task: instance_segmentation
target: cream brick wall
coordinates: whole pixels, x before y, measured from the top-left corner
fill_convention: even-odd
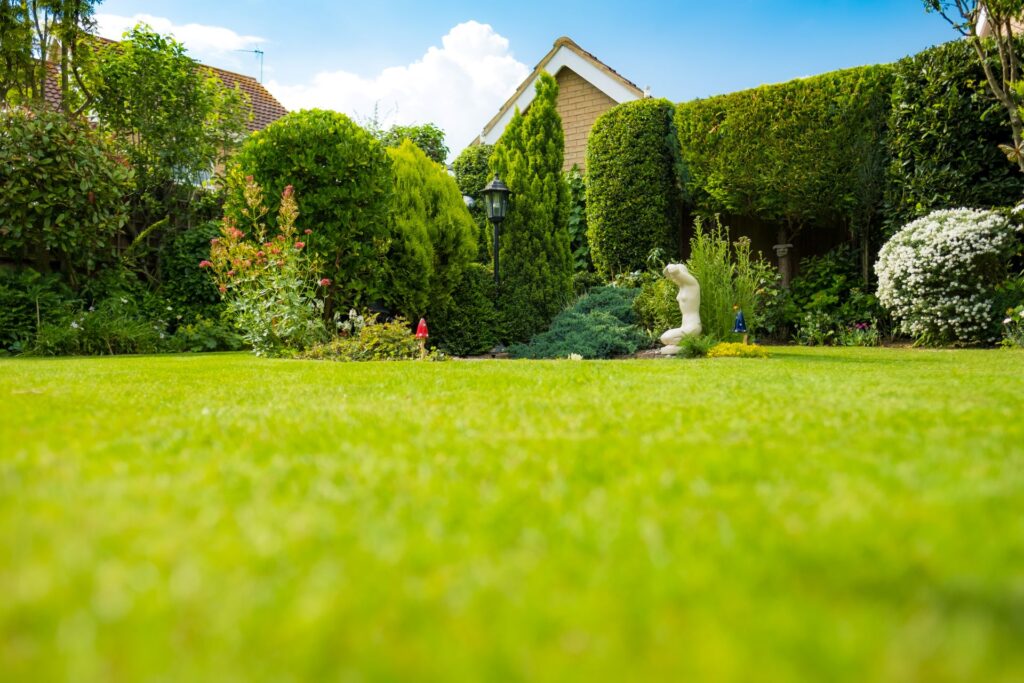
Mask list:
[[[615,101],[574,72],[564,67],[556,76],[559,87],[559,93],[556,108],[561,117],[565,138],[564,169],[569,170],[574,164],[584,171],[588,135],[596,119],[603,113],[616,105]]]

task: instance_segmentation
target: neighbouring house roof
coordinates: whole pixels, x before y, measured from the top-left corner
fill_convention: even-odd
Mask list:
[[[266,128],[269,124],[286,115],[287,111],[262,84],[253,77],[198,63],[196,67],[209,70],[228,88],[237,88],[247,95],[250,103],[252,115],[247,124],[249,132],[255,132]],[[47,77],[44,83],[44,99],[49,106],[59,108],[61,103],[60,72],[58,65],[47,62]],[[99,43],[112,44],[117,42],[96,36]]]
[[[536,66],[528,77],[488,123],[475,141],[493,144],[498,139],[512,117],[516,108],[523,112],[529,106],[535,94],[535,83],[542,72],[546,71],[555,77],[563,69],[568,68],[618,103],[628,102],[644,97],[645,93],[635,84],[582,48],[568,37],[563,36],[556,40],[552,48]]]

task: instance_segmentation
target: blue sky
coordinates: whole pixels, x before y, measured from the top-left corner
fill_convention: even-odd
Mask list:
[[[680,101],[857,65],[890,61],[955,37],[941,17],[925,13],[919,0],[735,0],[728,2],[681,0],[677,2],[576,0],[459,2],[452,0],[366,0],[359,2],[252,0],[106,0],[97,8],[103,33],[116,34],[143,14],[160,31],[173,33],[203,62],[255,75],[259,72],[255,55],[235,51],[258,47],[265,52],[265,83],[291,109],[313,106],[336,108],[364,121],[376,109],[385,123],[435,121],[449,132],[449,143],[455,152],[469,141],[559,36],[566,35],[641,87],[650,86],[654,95]]]

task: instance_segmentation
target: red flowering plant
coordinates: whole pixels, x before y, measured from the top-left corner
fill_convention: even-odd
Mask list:
[[[250,176],[245,179],[240,209],[223,218],[220,237],[211,240],[210,258],[199,263],[200,267],[209,269],[236,326],[257,355],[283,355],[304,349],[329,337],[323,318],[323,300],[318,290],[328,285],[319,277],[317,260],[307,255],[304,239],[312,233],[308,229],[301,240],[295,224],[299,214],[292,186],[285,187],[277,219],[277,235],[269,235],[265,220],[268,213],[260,186]]]

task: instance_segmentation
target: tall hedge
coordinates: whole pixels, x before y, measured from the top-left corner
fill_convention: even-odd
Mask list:
[[[886,195],[886,228],[891,233],[906,223],[935,209],[958,207],[982,208],[1013,205],[1019,202],[1024,191],[1024,178],[1014,164],[1009,162],[997,145],[1012,142],[1012,135],[1005,111],[992,96],[975,52],[967,41],[955,41],[926,50],[896,63],[889,127],[889,145],[891,157]]]
[[[306,238],[307,247],[321,259],[324,275],[331,280],[328,306],[347,307],[381,300],[384,296],[386,251],[391,230],[390,217],[395,184],[391,161],[381,143],[343,114],[321,110],[307,110],[289,114],[249,137],[236,157],[235,165],[241,175],[252,175],[264,189],[270,211],[268,219],[273,224],[283,188],[293,185],[299,206],[298,227],[314,231]]]
[[[427,315],[429,311],[439,312],[449,306],[453,291],[461,279],[464,270],[476,255],[475,226],[454,180],[441,165],[430,158],[411,140],[406,139],[399,147],[387,149],[394,166],[396,184],[394,211],[394,230],[387,262],[385,302],[411,320]]]
[[[686,172],[685,190],[695,212],[706,215],[720,213],[754,217],[778,225],[780,241],[788,241],[805,228],[840,225],[855,230],[870,230],[874,225],[883,190],[886,160],[885,131],[893,71],[887,65],[850,69],[680,104],[675,117]]]
[[[587,153],[587,216],[589,244],[594,265],[602,275],[609,276],[641,269],[649,253],[657,247],[671,257],[677,256],[681,201],[678,174],[680,155],[673,122],[674,106],[667,100],[644,99],[619,105],[598,117],[590,134]]]
[[[545,328],[570,299],[572,291],[572,266],[568,231],[569,191],[563,173],[564,137],[560,117],[556,109],[558,86],[553,76],[542,72],[536,86],[536,95],[525,114],[517,110],[495,147],[490,164],[513,192],[509,214],[503,224],[499,246],[501,285],[499,293],[500,310],[506,341],[524,341]]]

